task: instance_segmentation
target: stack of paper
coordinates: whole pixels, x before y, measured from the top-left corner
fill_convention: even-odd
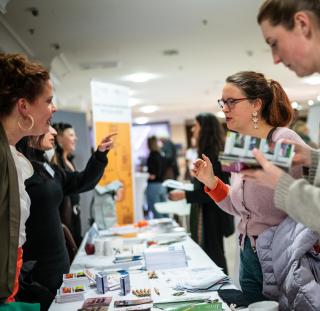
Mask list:
[[[176,284],[175,289],[181,291],[196,292],[211,291],[218,290],[222,285],[230,283],[230,279],[220,270],[214,270],[211,268],[197,268],[195,269],[191,269],[185,270],[183,276],[180,276]]]
[[[147,270],[154,270],[169,269],[187,267],[187,260],[185,250],[183,246],[168,246],[170,247],[158,248],[152,248],[145,250],[144,254],[145,264]]]

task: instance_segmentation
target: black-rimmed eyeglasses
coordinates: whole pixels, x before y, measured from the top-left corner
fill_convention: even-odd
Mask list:
[[[229,110],[233,109],[236,103],[237,103],[244,100],[248,100],[248,98],[240,98],[236,99],[232,98],[229,98],[225,100],[223,99],[218,99],[218,104],[221,109],[222,109],[226,106]]]

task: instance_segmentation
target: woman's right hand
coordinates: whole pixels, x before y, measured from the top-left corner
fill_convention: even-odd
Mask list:
[[[193,163],[193,167],[192,171],[195,177],[206,186],[210,189],[214,189],[216,186],[218,181],[214,173],[212,164],[209,158],[203,154],[202,155],[202,159],[198,159]]]

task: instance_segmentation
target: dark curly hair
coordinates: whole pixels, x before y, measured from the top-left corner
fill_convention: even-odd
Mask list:
[[[48,70],[38,63],[32,62],[23,54],[12,54],[0,53],[0,116],[8,116],[12,111],[16,102],[20,98],[24,98],[31,102],[33,102],[43,91],[45,83],[50,79]]]

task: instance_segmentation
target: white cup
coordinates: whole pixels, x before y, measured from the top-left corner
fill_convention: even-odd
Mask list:
[[[262,302],[257,302],[249,305],[249,311],[277,311],[279,310],[279,306],[278,302],[272,301],[260,301]]]
[[[104,254],[104,241],[101,239],[96,239],[94,243],[95,249],[95,255],[99,256],[103,256]]]
[[[104,239],[104,255],[107,256],[112,256],[114,252],[113,251],[113,243],[112,239]]]

